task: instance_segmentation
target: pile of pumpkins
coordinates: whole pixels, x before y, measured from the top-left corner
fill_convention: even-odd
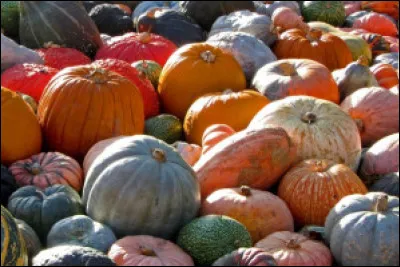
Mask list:
[[[59,1],[2,1],[1,70],[1,265],[8,266],[233,266],[364,266],[399,266],[399,138],[398,1]]]

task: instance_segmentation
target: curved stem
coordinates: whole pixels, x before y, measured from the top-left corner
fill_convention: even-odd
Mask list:
[[[156,149],[153,149],[152,153],[152,157],[158,161],[161,162],[165,162],[166,160],[166,156],[164,150],[158,148],[154,148]]]

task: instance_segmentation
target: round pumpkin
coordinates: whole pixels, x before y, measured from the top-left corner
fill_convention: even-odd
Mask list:
[[[150,236],[140,235],[138,236],[128,236],[115,242],[109,250],[108,255],[119,266],[194,266],[193,259],[179,247],[172,242]]]
[[[174,9],[178,9],[179,5],[178,7],[179,2],[177,1],[141,1],[135,8],[132,14],[132,19],[136,29],[138,19],[141,15],[146,13],[146,12],[157,8]]]
[[[161,73],[162,69],[162,68],[157,62],[150,60],[141,60],[132,63],[131,66],[138,70],[141,75],[144,74],[151,82],[154,88],[157,89],[158,87],[159,77]]]
[[[197,99],[190,107],[184,119],[184,130],[187,142],[201,145],[204,131],[210,126],[217,123],[229,125],[231,127],[236,131],[240,131],[246,128],[251,120],[255,115],[260,110],[270,102],[267,98],[257,92],[248,90],[237,92],[233,92],[230,90],[225,90],[224,92],[205,95]]]
[[[301,10],[300,8],[301,2],[297,1],[262,1],[266,4],[267,8],[267,15],[271,17],[275,11],[277,9],[281,7],[287,7],[291,9],[297,13],[299,15],[301,15]]]
[[[174,115],[183,120],[191,104],[199,97],[208,93],[219,92],[229,88],[236,92],[245,89],[246,83],[245,76],[240,65],[236,60],[233,55],[209,44],[205,43],[195,43],[186,45],[177,50],[168,60],[161,73],[159,82],[158,91],[160,95],[165,112]]]
[[[25,102],[26,103],[27,103],[34,113],[35,114],[37,113],[37,109],[38,105],[36,101],[30,96],[22,93],[18,93],[22,98]]]
[[[312,240],[303,235],[286,231],[282,231],[273,233],[257,243],[255,247],[259,248],[272,255],[279,266],[332,266],[332,256],[329,248],[320,242]]]
[[[15,219],[15,221],[24,240],[27,248],[29,259],[29,261],[37,254],[39,253],[42,247],[42,245],[39,238],[34,230],[25,222],[23,220]]]
[[[9,171],[5,166],[1,165],[1,196],[0,194],[1,200],[1,205],[7,206],[10,195],[18,189],[18,187],[16,183],[15,178]]]
[[[199,146],[195,144],[189,144],[185,142],[178,141],[171,145],[179,152],[179,153],[186,162],[191,166],[193,166],[199,159],[202,153],[202,148]]]
[[[294,224],[292,215],[286,204],[279,198],[271,193],[253,189],[247,186],[243,186],[239,188],[225,189],[217,190],[208,196],[202,203],[201,212],[202,216],[214,214],[217,215],[224,215],[235,219],[243,224],[248,230],[252,237],[253,243],[257,242],[272,233],[279,231],[294,231]]]
[[[284,99],[271,103],[262,109],[253,119],[250,123],[248,129],[255,129],[265,127],[280,127],[287,131],[292,143],[297,147],[297,162],[308,159],[319,158],[332,160],[339,163],[343,163],[347,165],[355,171],[358,167],[361,154],[361,139],[356,124],[348,114],[341,110],[339,106],[331,102],[307,96],[292,96]]]
[[[39,123],[31,108],[27,105],[20,95],[8,89],[2,87],[1,90],[1,163],[7,166],[16,161],[24,159],[40,152],[42,144],[42,136]]]
[[[385,63],[380,63],[375,65],[374,65],[370,68],[372,73],[373,73],[378,82],[379,86],[389,89],[399,84],[399,81],[398,74],[392,65]]]
[[[212,266],[277,266],[277,264],[273,257],[269,254],[260,249],[256,248],[241,248],[234,251],[222,257],[214,262]]]
[[[325,230],[327,241],[329,242],[332,253],[335,258],[337,263],[344,266],[360,266],[364,265],[377,266],[397,266],[399,263],[399,203],[399,198],[390,196],[383,193],[369,193],[365,195],[355,194],[344,198],[330,211],[325,224]]]
[[[378,177],[368,188],[370,192],[383,192],[388,194],[389,195],[395,196],[399,197],[399,172],[394,172],[382,175],[378,175]]]
[[[92,164],[86,176],[83,192],[83,201],[88,215],[95,220],[110,226],[118,237],[133,234],[146,234],[170,239],[184,225],[191,221],[197,214],[200,204],[200,189],[192,169],[173,148],[162,141],[149,136],[135,135],[135,136],[123,138],[109,145]]]
[[[399,53],[397,52],[393,52],[389,53],[385,53],[380,55],[375,58],[374,59],[373,63],[374,65],[380,63],[387,63],[392,65],[395,69],[399,70]]]
[[[328,68],[316,61],[304,59],[283,59],[265,65],[257,71],[252,81],[252,87],[255,88],[270,100],[277,100],[282,99],[288,96],[301,95],[306,95],[331,101],[337,104],[339,103],[339,90]]]
[[[205,129],[202,138],[202,154],[204,154],[210,150],[210,149],[223,140],[235,133],[234,129],[228,125],[224,124],[214,124]]]
[[[65,69],[57,74],[47,86],[39,104],[38,113],[38,118],[44,134],[48,148],[65,154],[81,161],[92,145],[101,140],[120,135],[130,135],[143,133],[144,127],[144,112],[142,96],[136,86],[127,79],[113,72],[93,66],[78,66]]]
[[[304,20],[303,22],[303,17],[299,16],[294,10],[287,7],[278,7],[273,13],[271,17],[272,22],[275,27],[280,27],[282,31],[283,30],[295,29],[297,28],[302,29],[305,25]]]
[[[91,9],[88,13],[90,17],[94,22],[101,33],[107,34],[111,36],[119,36],[124,34],[128,32],[132,32],[134,29],[134,25],[132,20],[129,14],[116,5],[114,4],[105,3],[103,4],[97,5]]]
[[[45,65],[59,70],[69,67],[80,65],[91,64],[91,59],[83,53],[75,49],[66,47],[59,47],[55,45],[51,45],[46,48],[38,49],[37,51],[39,55],[43,58]]]
[[[345,7],[343,1],[303,1],[301,8],[302,14],[306,21],[320,21],[328,23],[334,26],[341,26],[345,21],[346,15],[345,11]]]
[[[395,23],[391,20],[388,16],[374,12],[369,12],[369,13],[355,20],[352,26],[354,28],[358,28],[366,30],[370,32],[380,34],[384,36],[391,36],[396,37],[398,34],[398,30]]]

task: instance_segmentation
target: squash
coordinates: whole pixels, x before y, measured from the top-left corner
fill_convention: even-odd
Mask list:
[[[217,215],[224,215],[235,219],[243,224],[248,230],[252,237],[253,243],[257,242],[272,233],[279,231],[294,231],[294,223],[292,215],[285,202],[271,193],[253,189],[247,186],[242,186],[239,188],[221,189],[214,192],[207,197],[202,203],[201,212],[202,216],[214,214]]]
[[[248,129],[252,130],[267,127],[280,127],[287,131],[293,145],[297,147],[297,159],[295,163],[308,159],[328,159],[348,165],[353,171],[357,170],[359,164],[361,153],[361,139],[356,125],[350,116],[333,103],[328,101],[306,96],[291,96],[282,100],[276,101],[263,108],[253,119],[250,123]]]
[[[268,5],[267,6],[267,14],[270,18],[272,16],[276,9],[280,8],[281,7],[287,7],[291,9],[297,13],[299,15],[301,15],[301,11],[300,4],[298,1],[270,1],[273,2]]]
[[[352,26],[354,28],[363,29],[373,33],[376,33],[385,36],[391,36],[396,37],[398,34],[398,30],[395,23],[388,17],[385,15],[374,12],[371,12],[355,20]]]
[[[119,266],[194,266],[193,259],[179,247],[172,242],[150,236],[140,235],[138,236],[128,236],[115,242],[109,250],[108,255]]]
[[[303,20],[303,17],[299,16],[295,11],[287,7],[278,7],[273,13],[271,17],[272,22],[275,27],[280,27],[283,31],[291,29],[295,29],[297,28],[301,29],[306,26]]]
[[[270,129],[250,130],[245,130],[234,134],[220,142],[203,155],[193,168],[200,183],[202,195],[203,199],[218,189],[238,187],[245,185],[257,189],[267,189],[276,183],[279,179],[289,168],[295,159],[296,153],[296,148],[285,131],[281,128],[268,128]]]
[[[249,90],[245,90],[240,92],[233,92],[230,90],[225,90],[224,92],[205,95],[197,99],[190,107],[185,117],[183,126],[187,142],[201,145],[204,131],[213,124],[219,123],[228,125],[236,131],[240,131],[246,128],[251,120],[255,115],[260,110],[270,102],[267,98],[257,92]]]
[[[273,257],[269,254],[260,249],[256,248],[241,248],[234,251],[220,258],[214,262],[212,266],[277,266],[277,264]]]
[[[374,181],[368,188],[370,192],[383,192],[389,195],[399,197],[399,172],[394,172],[386,174],[382,175],[379,175],[377,180]]]
[[[257,71],[252,81],[252,86],[269,99],[272,100],[277,100],[282,99],[288,96],[301,95],[306,95],[331,101],[339,105],[339,90],[328,68],[316,61],[304,59],[283,59],[265,65]]]
[[[266,237],[262,240],[258,242],[255,246],[272,255],[279,266],[332,266],[332,256],[328,247],[320,242],[312,240],[303,235],[286,231],[279,231],[281,232],[276,232]]]
[[[304,1],[301,7],[302,14],[307,22],[312,21],[320,21],[328,23],[334,26],[341,26],[344,22],[346,17],[345,8],[343,1]]]
[[[313,159],[301,162],[286,173],[279,185],[278,196],[286,202],[297,224],[302,226],[307,225],[316,225],[323,226],[326,218],[329,212],[342,197],[353,194],[364,194],[368,192],[366,187],[361,180],[350,168],[345,165],[336,163],[330,160],[323,160]]]
[[[168,60],[160,75],[158,90],[165,113],[169,113],[183,120],[189,108],[197,98],[208,93],[219,92],[229,88],[236,92],[245,89],[246,85],[246,79],[240,65],[230,53],[206,43],[195,43],[186,45],[177,50]],[[179,101],[176,100],[179,94]]]
[[[199,145],[193,144],[189,144],[185,142],[178,141],[171,145],[179,152],[179,153],[186,162],[191,166],[193,166],[199,159],[202,153],[202,149]]]
[[[398,249],[399,245],[399,219],[398,215],[399,205],[399,198],[389,196],[383,193],[371,193],[364,195],[357,194],[345,197],[331,210],[325,224],[325,232],[333,255],[337,263],[344,266],[353,266],[370,265],[389,266],[398,265],[399,261],[399,253]]]
[[[54,68],[61,70],[62,69],[69,67],[80,65],[91,64],[91,59],[87,56],[81,52],[75,49],[71,48],[61,47],[54,45],[49,45],[45,47],[47,48],[43,48],[36,50],[43,59],[45,65]]]
[[[207,127],[203,134],[202,139],[202,154],[204,154],[210,150],[210,149],[223,140],[235,133],[234,129],[228,125],[224,124],[214,124],[208,127]]]
[[[146,13],[146,12],[156,8],[172,9],[177,10],[175,9],[179,9],[179,2],[177,1],[141,1],[135,8],[131,16],[134,23],[135,28],[137,28],[137,23],[138,19],[141,15]]]
[[[154,88],[157,89],[158,87],[159,77],[161,73],[162,69],[162,68],[157,62],[150,60],[138,60],[140,61],[132,62],[131,66],[138,70],[141,75],[145,75],[146,78],[150,80]]]
[[[7,206],[10,195],[18,189],[18,187],[16,183],[15,178],[8,170],[5,166],[1,165],[1,196],[0,194],[1,200],[1,205]]]
[[[378,63],[380,64],[373,65],[370,69],[371,71],[374,75],[378,82],[379,86],[389,89],[396,85],[400,84],[399,83],[398,72],[397,74],[396,69],[394,69],[392,65],[385,63]]]
[[[42,144],[42,136],[40,126],[35,115],[30,107],[25,102],[20,95],[1,86],[1,163],[7,166],[16,161],[24,159],[40,152]]]
[[[25,242],[27,249],[29,261],[37,254],[39,253],[42,247],[42,245],[39,238],[34,230],[25,222],[23,220],[15,219],[15,221],[20,232]]]
[[[397,52],[390,52],[392,53],[388,53],[382,54],[374,58],[373,65],[380,63],[387,63],[392,65],[395,69],[399,70],[399,53]]]
[[[390,48],[390,44],[386,39],[386,38],[378,34],[370,33],[362,33],[358,35],[365,40],[368,44],[370,47],[370,49],[374,58],[382,54],[391,52]]]
[[[42,48],[47,43],[51,43],[70,48],[74,48],[84,53],[90,57],[94,56],[98,48],[102,46],[100,34],[94,22],[91,20],[82,3],[73,1],[65,2],[58,2],[42,1],[38,2],[26,1],[20,3],[20,27],[19,34],[21,44],[30,48]]]
[[[143,234],[170,239],[184,225],[191,221],[197,214],[200,204],[200,189],[193,170],[182,158],[178,152],[164,142],[149,136],[136,135],[123,138],[109,145],[92,164],[86,176],[83,192],[83,201],[88,215],[93,219],[109,226],[118,237],[134,234]]]
[[[398,20],[399,5],[399,1],[361,1],[361,7],[363,10],[372,11],[389,15],[390,16],[397,20]]]
[[[38,113],[38,118],[44,134],[48,148],[62,153],[81,161],[92,145],[101,140],[120,135],[141,134],[144,129],[144,115],[143,100],[140,92],[135,85],[126,78],[107,70],[88,65],[67,68],[59,72],[48,84],[39,104]],[[72,102],[76,103],[73,105],[66,105]]]
[[[368,147],[385,136],[399,132],[399,101],[398,96],[383,88],[374,87],[360,89],[349,96],[341,103],[341,108],[345,111],[355,120],[361,136],[363,147]]]
[[[112,36],[117,36],[122,35],[128,32],[132,32],[134,29],[134,25],[129,14],[116,5],[112,4],[100,4],[102,5],[97,5],[91,9],[89,13],[88,13],[90,17],[95,23],[100,32]]]
[[[81,204],[81,200],[78,193],[68,186],[64,185],[54,185],[42,190],[33,186],[26,186],[19,189],[10,196],[8,208],[15,218],[23,220],[31,226],[38,235],[41,241],[45,242],[48,233],[53,225],[60,220],[67,217],[78,214],[82,214],[83,210]]]

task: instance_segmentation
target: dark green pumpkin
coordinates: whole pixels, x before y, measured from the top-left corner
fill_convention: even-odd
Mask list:
[[[149,79],[154,87],[154,88],[158,88],[158,84],[160,75],[162,70],[162,67],[156,62],[152,60],[142,60],[134,62],[130,65],[145,75],[147,79]]]
[[[1,27],[4,32],[5,35],[17,41],[18,41],[19,37],[18,35],[19,33],[19,1],[1,1]]]
[[[9,197],[10,197],[12,193],[16,191],[18,188],[15,179],[5,166],[1,165],[1,205],[7,206]]]
[[[334,26],[342,26],[346,18],[345,9],[343,1],[304,1],[302,7],[302,14],[306,22],[315,21],[319,21],[328,23]]]
[[[25,241],[26,247],[28,252],[29,258],[30,259],[38,253],[39,253],[42,247],[40,240],[36,233],[25,221],[17,219],[15,219],[15,220],[20,231]]]
[[[67,217],[83,213],[83,209],[81,204],[81,200],[77,192],[69,186],[63,185],[55,185],[45,189],[44,191],[34,186],[30,186],[22,187],[12,194],[9,200],[8,208],[15,218],[23,220],[31,226],[39,236],[42,241],[45,241],[48,233],[53,225],[60,220]]]
[[[85,8],[88,13],[92,10],[91,9],[98,5],[100,5],[106,3],[106,1],[82,1]]]
[[[128,32],[132,32],[134,28],[133,27],[133,22],[128,14],[121,9],[117,6],[113,4],[101,4],[93,7],[89,13],[89,15],[93,21],[94,21],[98,28],[101,33],[106,34],[111,36],[115,36],[122,35]]]
[[[399,172],[392,172],[394,173],[390,173],[382,175],[378,175],[377,174],[376,179],[369,187],[369,191],[372,192],[384,192],[390,195],[399,197]]]

